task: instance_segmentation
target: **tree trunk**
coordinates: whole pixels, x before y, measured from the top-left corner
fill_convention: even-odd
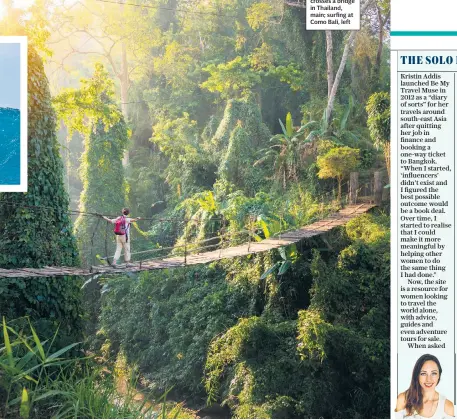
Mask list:
[[[355,38],[358,31],[351,31],[350,35],[346,43],[340,63],[339,67],[334,80],[331,92],[328,98],[328,102],[326,110],[326,120],[327,124],[330,124],[332,114],[334,106],[334,102],[341,78],[353,43]],[[367,8],[371,4],[373,0],[367,0],[361,7],[360,11],[361,17]]]
[[[382,183],[382,175],[380,171],[376,171],[374,174],[374,201],[376,205],[380,206],[382,203],[382,194],[383,190]]]
[[[126,46],[124,42],[122,42],[121,47],[122,51],[122,55],[121,72],[119,80],[120,80],[121,96],[121,109],[124,117],[127,121],[128,115],[128,102],[129,80],[128,67]]]
[[[342,178],[340,177],[337,178],[338,182],[338,201],[341,201],[342,191]]]
[[[380,8],[376,6],[379,24],[378,39],[378,46],[376,58],[371,77],[372,87],[372,91],[376,91],[379,81],[380,71],[382,54],[383,50],[383,43],[384,33],[383,28],[386,21],[387,20],[383,20]]]
[[[382,18],[381,11],[379,7],[380,6],[377,6],[377,10],[379,22],[378,46],[378,47],[375,65],[375,72],[376,70],[379,76],[379,74],[381,62],[383,47],[383,37],[384,33],[383,28],[385,22]]]
[[[389,183],[390,185],[390,172],[391,170],[390,165],[391,161],[390,156],[390,142],[386,142],[383,147],[384,147],[384,153],[386,164],[387,171],[388,175]]]
[[[347,60],[349,55],[350,49],[357,33],[357,31],[352,31],[347,42],[346,43],[340,63],[338,70],[336,74],[335,78],[330,95],[329,94],[328,102],[326,110],[326,119],[328,126],[330,123],[332,114],[334,106],[335,97],[338,89]]]
[[[128,102],[129,80],[129,76],[127,56],[127,48],[124,40],[121,44],[121,69],[119,77],[120,82],[121,94],[121,107],[122,113],[126,122],[128,121]],[[129,162],[129,157],[128,146],[124,153],[124,157],[122,162],[125,167]],[[120,8],[121,10],[121,16],[124,12],[124,0],[121,0]]]
[[[327,69],[328,91],[328,98],[330,98],[331,93],[333,85],[333,78],[334,74],[333,65],[333,48],[332,31],[328,30],[325,31],[326,35],[326,51]]]
[[[122,113],[127,124],[128,118],[128,99],[129,83],[128,66],[127,57],[126,46],[123,41],[121,45],[122,51],[122,57],[120,78],[121,98],[121,107]],[[129,157],[128,146],[124,153],[123,162],[122,160],[123,166],[128,165],[129,161]],[[122,9],[125,6],[121,5]]]
[[[66,147],[65,156],[66,174],[67,188],[67,192],[70,198],[70,204],[72,198],[70,194],[70,170],[71,166],[70,153],[70,142],[71,140],[68,134],[68,132],[65,138],[66,138]]]
[[[359,173],[357,172],[351,172],[350,175],[350,196],[349,203],[352,204],[356,204],[357,200],[358,181],[358,177]]]

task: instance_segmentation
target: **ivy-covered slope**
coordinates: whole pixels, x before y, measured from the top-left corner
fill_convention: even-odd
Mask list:
[[[74,266],[79,264],[76,242],[72,232],[72,224],[68,213],[69,199],[63,185],[63,169],[55,132],[56,126],[56,118],[52,107],[48,81],[44,73],[42,61],[31,45],[28,51],[28,193],[0,193],[0,230],[2,237],[0,244],[0,268],[56,266]],[[9,278],[0,280],[0,312],[10,319],[26,315],[39,319],[38,331],[43,331],[44,325],[62,323],[62,329],[71,335],[80,328],[79,300],[79,290],[76,278],[58,278],[24,279]],[[48,337],[55,330],[55,326],[49,326]]]
[[[0,267],[8,268],[17,267],[38,267],[46,265],[62,265],[71,266],[78,263],[78,258],[75,240],[72,233],[72,226],[68,211],[69,199],[63,185],[63,168],[55,132],[56,126],[55,114],[52,108],[48,83],[40,57],[31,46],[28,57],[28,193],[0,193],[0,230],[2,234],[2,240],[0,244]]]

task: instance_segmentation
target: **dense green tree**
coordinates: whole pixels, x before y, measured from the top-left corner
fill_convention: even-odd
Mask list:
[[[97,64],[92,79],[82,81],[83,85],[80,90],[68,89],[55,98],[56,107],[70,134],[77,131],[84,135],[85,148],[83,153],[80,171],[83,187],[80,199],[80,208],[81,212],[99,213],[115,217],[126,204],[126,186],[122,164],[122,158],[128,141],[128,130],[120,109],[115,104],[113,100],[113,85],[102,65]],[[111,228],[106,228],[106,222],[85,214],[81,214],[76,221],[75,227],[82,258],[85,265],[93,264],[96,260],[96,255],[112,252]]]
[[[274,165],[274,171],[276,180],[280,182],[285,191],[290,182],[298,182],[299,178],[299,172],[303,163],[305,152],[305,147],[311,140],[303,137],[306,131],[312,123],[307,124],[297,129],[294,128],[291,114],[289,112],[286,117],[286,126],[280,121],[281,127],[283,132],[272,137],[269,141],[274,143],[267,149],[259,151],[264,156],[254,164],[257,165],[263,162],[267,162]]]
[[[384,153],[386,166],[390,180],[390,99],[390,95],[386,92],[379,92],[374,94],[370,97],[366,107],[368,114],[368,119],[367,123],[369,128],[371,137],[376,147],[381,148]]]
[[[227,150],[221,162],[219,169],[220,180],[230,182],[235,188],[243,191],[247,194],[252,196],[265,185],[262,168],[255,168],[253,165],[256,156],[255,151],[256,149],[252,147],[251,138],[241,122],[233,129],[231,133]]]
[[[326,239],[333,248],[331,252],[313,250],[309,266],[301,266],[296,275],[302,282],[311,276],[310,302],[288,319],[273,314],[267,304],[261,316],[244,317],[224,333],[214,338],[209,347],[205,369],[205,383],[209,400],[226,403],[238,418],[374,418],[385,417],[389,410],[389,376],[385,374],[389,366],[389,327],[390,272],[389,218],[382,215],[365,215],[349,222],[343,235]],[[283,283],[292,274],[288,271],[281,280],[277,294],[282,297],[279,302],[287,300]],[[293,283],[288,285],[295,290],[301,288]],[[301,257],[292,265],[292,269],[301,261]]]
[[[389,365],[390,303],[390,220],[386,215],[380,214],[376,215],[366,214],[349,222],[345,229],[350,242],[339,254],[337,258],[333,256],[327,260],[315,251],[311,269],[314,281],[311,290],[311,304],[307,311],[299,311],[298,332],[299,351],[304,360],[319,364],[320,380],[317,381],[319,392],[319,399],[327,402],[327,417],[332,418],[339,415],[342,406],[348,406],[347,417],[352,418],[360,417],[369,418],[383,417],[390,407],[388,392],[390,381],[385,372]],[[335,376],[339,378],[338,383],[332,380]],[[348,396],[355,395],[355,399]]]
[[[81,173],[83,188],[80,199],[80,208],[82,212],[92,212],[104,214],[114,217],[118,215],[121,209],[126,206],[126,184],[123,171],[122,162],[123,153],[127,144],[128,137],[125,123],[122,119],[106,132],[101,121],[94,127],[94,131],[85,141],[85,150],[82,157]],[[108,250],[112,251],[112,228],[106,229],[106,222],[102,222],[98,219],[82,215],[75,221],[75,230],[81,255],[85,264],[89,265],[95,262],[94,255],[99,254],[106,255],[106,241],[108,241]],[[109,229],[108,240],[106,233]]]
[[[215,175],[216,169],[208,152],[200,143],[196,121],[189,118],[189,114],[185,113],[181,117],[173,119],[163,118],[159,118],[157,123],[153,127],[153,135],[151,139],[153,143],[157,145],[160,151],[168,158],[167,167],[164,174],[167,183],[172,186],[175,194],[178,198],[185,197],[204,188],[211,187],[215,180]]]
[[[271,136],[270,132],[267,127],[263,122],[260,110],[254,98],[252,96],[237,100],[228,100],[223,117],[208,147],[215,155],[216,159],[222,159],[220,154],[226,151],[229,145],[232,132],[241,124],[249,139],[249,147],[257,150],[265,146]]]
[[[338,182],[338,200],[341,200],[342,188],[342,182],[345,177],[349,176],[350,172],[356,168],[359,162],[359,150],[345,146],[343,147],[337,147],[330,149],[325,155],[317,157],[317,164],[319,168],[318,176],[323,179],[328,178],[336,178]]]
[[[313,418],[308,411],[302,411],[299,402],[304,393],[304,385],[308,379],[306,373],[310,366],[301,362],[295,346],[296,322],[291,320],[280,322],[272,322],[264,317],[252,317],[239,319],[237,324],[211,342],[205,367],[206,379],[205,384],[210,402],[222,401],[232,409],[235,418],[309,418]]]
[[[136,287],[132,287],[131,279],[122,277],[109,282],[105,287],[106,293],[103,298],[101,319],[104,337],[111,345],[110,349],[114,353],[123,348],[129,361],[138,363],[153,388],[164,391],[172,385],[183,394],[198,399],[204,393],[201,379],[204,365],[206,348],[213,337],[235,323],[237,318],[252,313],[255,301],[247,291],[252,288],[247,279],[241,285],[231,285],[225,281],[224,272],[218,267],[204,267],[145,273],[140,276]],[[119,307],[127,309],[123,317],[119,316]]]
[[[212,92],[221,92],[221,97],[226,99],[239,97],[248,94],[254,86],[260,82],[260,76],[250,69],[249,63],[238,56],[233,60],[225,64],[221,64],[217,66],[213,64],[203,69],[205,71],[210,72],[210,77],[200,86]]]
[[[56,118],[51,103],[48,81],[44,73],[42,60],[31,45],[28,52],[28,193],[0,193],[0,229],[2,236],[0,247],[0,267],[9,268],[55,266],[74,266],[79,264],[76,242],[72,232],[72,225],[68,210],[69,198],[65,190],[63,180],[63,169],[56,137]],[[0,313],[11,319],[27,315],[38,320],[38,330],[46,337],[53,333],[57,325],[61,323],[61,332],[70,336],[77,334],[81,327],[79,310],[80,296],[78,279],[64,277],[34,279],[8,278],[0,280]]]

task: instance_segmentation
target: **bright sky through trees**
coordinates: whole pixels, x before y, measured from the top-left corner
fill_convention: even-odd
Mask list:
[[[14,8],[23,9],[27,9],[34,4],[34,0],[13,0],[13,6]],[[0,21],[5,17],[7,9],[6,4],[6,0],[0,0]]]

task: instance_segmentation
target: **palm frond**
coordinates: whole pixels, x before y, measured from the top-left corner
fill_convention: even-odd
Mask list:
[[[312,129],[314,127],[319,126],[319,123],[316,121],[311,121],[301,126],[297,132],[297,134],[302,132],[308,129]]]
[[[340,125],[340,131],[344,131],[346,129],[346,125],[348,120],[348,118],[353,107],[353,97],[351,94],[349,97],[349,102],[342,117]]]
[[[321,131],[322,130],[314,130],[310,132],[305,140],[307,141],[311,141],[318,137],[322,134]]]
[[[280,119],[279,118],[279,122],[281,126],[282,130],[284,134],[284,136],[285,136],[289,135],[287,133],[286,127],[285,129],[284,125]]]

